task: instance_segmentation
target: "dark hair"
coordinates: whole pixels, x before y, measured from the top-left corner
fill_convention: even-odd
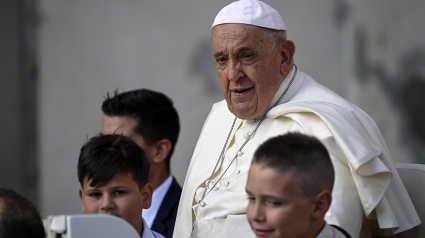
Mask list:
[[[297,182],[303,191],[305,197],[312,197],[324,190],[332,192],[334,181],[334,169],[328,152],[324,145],[316,138],[298,133],[289,133],[287,134],[275,137],[268,140],[258,147],[254,155],[253,164],[258,164],[265,167],[272,168],[280,172],[293,172]]]
[[[34,205],[28,200],[18,194],[14,191],[9,189],[0,189],[0,205],[3,209],[0,209],[0,238],[44,238],[45,234],[44,227],[38,211]]]
[[[122,135],[115,135],[101,135],[91,138],[87,143],[83,145],[81,149],[77,167],[78,171],[78,178],[82,188],[83,186],[84,179],[91,180],[90,186],[95,187],[102,186],[109,182],[114,175],[121,173],[129,173],[140,189],[148,183],[150,165],[143,150],[131,139]]]
[[[161,93],[146,89],[139,89],[118,94],[117,89],[111,98],[108,92],[105,100],[102,105],[102,109],[103,113],[109,116],[130,116],[138,119],[134,132],[143,136],[144,141],[147,145],[151,145],[156,142],[162,139],[168,139],[172,143],[172,147],[166,159],[166,165],[168,170],[170,170],[170,160],[175,148],[180,130],[179,117],[177,112],[173,105],[172,100],[165,95]]]

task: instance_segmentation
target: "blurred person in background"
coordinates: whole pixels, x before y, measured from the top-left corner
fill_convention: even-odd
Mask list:
[[[40,217],[39,212],[35,206],[28,200],[18,194],[14,191],[9,189],[0,189],[0,238],[45,238],[45,232],[43,223]]]

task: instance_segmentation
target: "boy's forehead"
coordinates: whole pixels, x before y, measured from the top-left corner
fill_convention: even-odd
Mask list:
[[[92,183],[94,179],[89,175],[87,175],[84,179],[83,183],[83,187],[88,189],[91,188],[118,187],[120,186],[131,187],[135,185],[138,186],[137,182],[136,182],[131,174],[132,173],[116,173],[112,178],[107,181],[98,181],[101,183],[92,186]]]
[[[256,163],[252,164],[248,174],[247,191],[251,192],[258,192],[264,195],[268,195],[285,196],[289,195],[294,196],[303,195],[302,190],[297,182],[295,170],[281,170],[266,166],[255,164]]]

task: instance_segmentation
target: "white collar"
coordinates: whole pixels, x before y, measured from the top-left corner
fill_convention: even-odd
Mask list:
[[[143,232],[141,236],[141,238],[164,238],[163,236],[151,230],[149,226],[148,226],[146,222],[142,217],[143,225]]]
[[[321,231],[320,232],[316,237],[317,238],[346,238],[346,236],[336,228],[333,227],[329,225],[325,222],[325,224]]]
[[[160,185],[160,186],[155,189],[152,196],[152,200],[151,207],[148,209],[143,209],[142,215],[146,222],[149,226],[152,226],[157,214],[166,194],[168,191],[172,183],[173,179],[171,175]]]

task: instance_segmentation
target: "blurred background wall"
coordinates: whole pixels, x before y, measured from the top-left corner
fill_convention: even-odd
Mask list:
[[[1,132],[0,187],[11,187],[36,202],[43,215],[82,213],[78,194],[79,186],[76,173],[77,159],[81,145],[100,131],[102,116],[100,107],[106,93],[116,89],[120,92],[140,88],[147,88],[163,92],[172,98],[181,118],[181,133],[171,165],[172,172],[182,185],[200,131],[213,103],[223,99],[219,85],[210,43],[211,24],[220,9],[231,2],[223,0],[159,0],[153,1],[131,0],[37,0],[2,0],[0,4],[0,86]],[[300,69],[366,111],[378,124],[395,161],[401,163],[425,163],[425,95],[425,17],[422,13],[425,8],[425,2],[413,0],[400,1],[392,0],[359,1],[349,0],[289,1],[265,0],[280,12],[288,28],[288,36],[296,45],[295,62]]]

